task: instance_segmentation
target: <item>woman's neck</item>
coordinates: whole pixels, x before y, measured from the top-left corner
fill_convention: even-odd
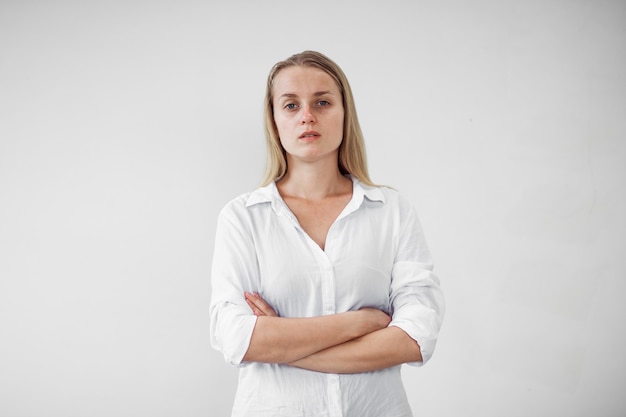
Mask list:
[[[289,167],[284,177],[277,181],[277,186],[281,195],[312,200],[321,200],[328,197],[335,196],[351,191],[352,185],[351,180],[342,175],[339,170],[338,164],[336,161],[332,164],[315,163],[311,164],[302,163],[288,164]]]

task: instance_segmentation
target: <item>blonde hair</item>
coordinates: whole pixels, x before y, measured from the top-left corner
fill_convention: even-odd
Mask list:
[[[365,185],[374,185],[369,177],[367,166],[365,146],[362,132],[358,120],[353,95],[347,78],[339,66],[329,58],[317,51],[303,51],[275,64],[268,75],[264,107],[264,115],[265,133],[267,145],[267,158],[266,169],[262,185],[266,185],[283,177],[287,171],[287,162],[284,149],[281,144],[274,118],[273,101],[273,85],[276,75],[282,70],[288,67],[295,66],[312,67],[322,70],[333,78],[341,92],[343,101],[344,117],[343,138],[339,148],[339,155],[338,159],[339,169],[342,174],[350,174]]]

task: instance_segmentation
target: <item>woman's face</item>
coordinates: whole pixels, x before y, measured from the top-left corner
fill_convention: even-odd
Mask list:
[[[314,162],[325,159],[332,158],[337,161],[339,147],[342,141],[343,135],[344,111],[341,92],[332,77],[320,69],[310,67],[292,66],[282,70],[275,76],[273,86],[273,102],[274,118],[281,143],[287,154],[288,161]]]

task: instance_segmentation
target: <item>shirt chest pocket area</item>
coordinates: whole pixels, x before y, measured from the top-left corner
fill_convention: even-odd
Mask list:
[[[371,307],[380,309],[388,312],[389,308],[391,275],[391,271],[383,270],[377,265],[369,265],[366,263],[347,265],[340,264],[336,266],[335,270],[337,311],[344,311],[355,310],[366,307]]]

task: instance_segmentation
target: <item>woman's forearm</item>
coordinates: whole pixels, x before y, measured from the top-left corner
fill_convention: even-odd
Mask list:
[[[293,366],[320,372],[333,373],[356,373],[373,371],[390,367],[409,362],[418,362],[422,360],[420,348],[417,342],[401,329],[395,326],[391,326],[312,354],[302,359],[288,363]]]
[[[384,313],[375,309],[364,309],[332,315],[306,318],[286,318],[259,315],[247,351],[242,361],[247,361],[271,363],[284,363],[293,362],[329,348],[386,327],[391,319]]]

